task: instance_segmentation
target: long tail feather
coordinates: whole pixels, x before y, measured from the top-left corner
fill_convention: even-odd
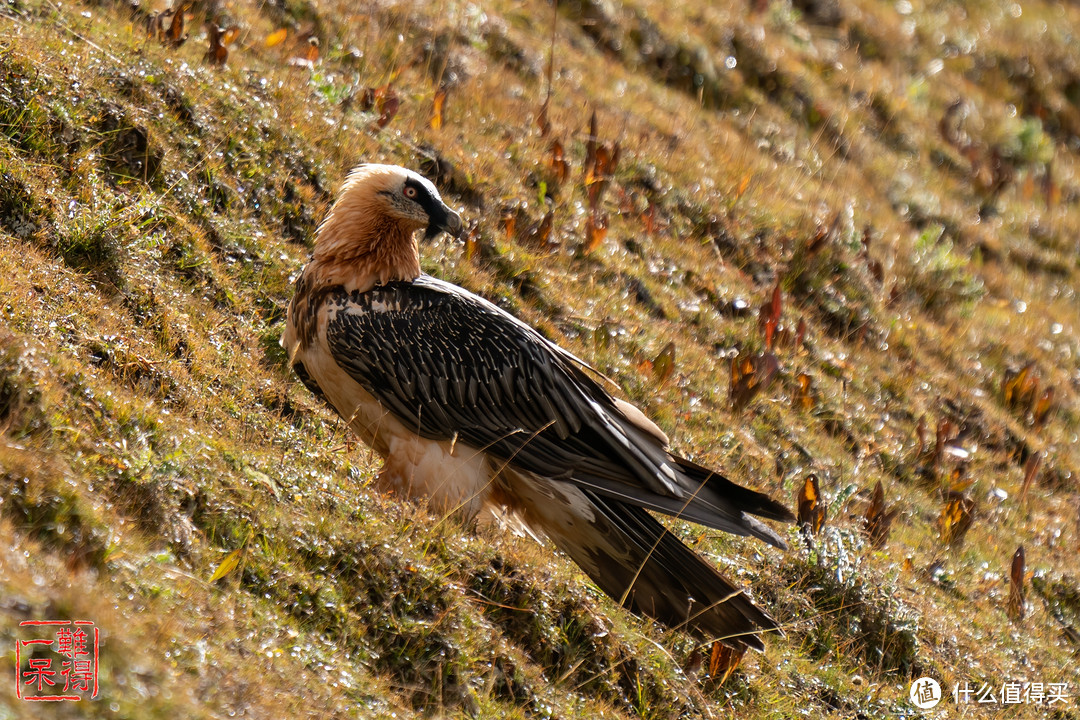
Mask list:
[[[517,498],[529,500],[523,514],[530,525],[546,534],[558,548],[569,555],[603,591],[635,613],[651,617],[669,627],[686,629],[703,640],[718,640],[733,647],[763,649],[759,633],[780,630],[774,620],[751,602],[742,589],[728,581],[708,562],[689,548],[644,509],[564,482],[516,474],[511,477]]]

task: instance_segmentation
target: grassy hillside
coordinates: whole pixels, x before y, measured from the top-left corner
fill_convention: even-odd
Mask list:
[[[768,0],[732,5],[628,1],[437,3],[280,0],[263,3],[194,1],[179,22],[150,3],[6,0],[0,21],[0,718],[446,717],[910,717],[909,682],[927,674],[944,684],[1068,683],[1068,702],[1011,707],[1009,717],[1080,718],[1080,405],[1080,53],[1080,7],[1067,3]],[[746,585],[785,628],[723,682],[709,678],[709,648],[623,612],[550,547],[492,530],[475,531],[371,489],[377,462],[289,372],[278,344],[293,278],[309,256],[313,232],[349,167],[364,160],[400,163],[428,174],[471,226],[465,243],[442,239],[422,246],[425,269],[490,298],[597,366],[662,425],[680,452],[795,505],[809,473],[818,477],[826,519],[814,537],[791,528],[788,553],[674,522],[681,537]],[[16,698],[14,649],[25,619],[92,619],[102,631],[99,699],[30,705]],[[1010,601],[1010,561],[1022,545],[1024,602]],[[935,713],[974,712],[947,700]],[[751,370],[733,385],[732,366]]]

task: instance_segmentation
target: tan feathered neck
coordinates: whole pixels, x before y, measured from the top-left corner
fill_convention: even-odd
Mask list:
[[[423,225],[388,214],[385,192],[401,186],[406,176],[404,169],[395,166],[370,164],[361,166],[350,173],[330,211],[317,231],[313,258],[305,272],[314,286],[345,285],[347,289],[364,291],[374,286],[396,280],[413,280],[421,274],[419,251],[414,234]]]

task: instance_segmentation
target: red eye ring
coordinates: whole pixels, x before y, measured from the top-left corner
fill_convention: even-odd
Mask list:
[[[417,197],[417,190],[413,187],[409,186],[404,188],[403,193],[406,197],[411,199]]]

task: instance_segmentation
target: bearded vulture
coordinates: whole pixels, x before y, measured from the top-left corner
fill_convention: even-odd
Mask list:
[[[649,513],[659,512],[786,548],[779,534],[753,516],[786,522],[794,520],[789,510],[767,496],[735,484],[715,472],[671,453],[664,433],[637,408],[610,395],[582,361],[498,307],[460,287],[421,273],[416,232],[461,234],[462,222],[427,179],[402,167],[367,163],[352,170],[316,235],[313,256],[296,281],[282,342],[297,377],[316,395],[327,401],[384,461],[376,483],[383,490],[426,499],[436,513],[460,512],[468,521],[513,518],[536,536],[544,535],[571,557],[603,591],[632,611],[739,649],[764,649],[758,634],[779,629],[775,621]]]

